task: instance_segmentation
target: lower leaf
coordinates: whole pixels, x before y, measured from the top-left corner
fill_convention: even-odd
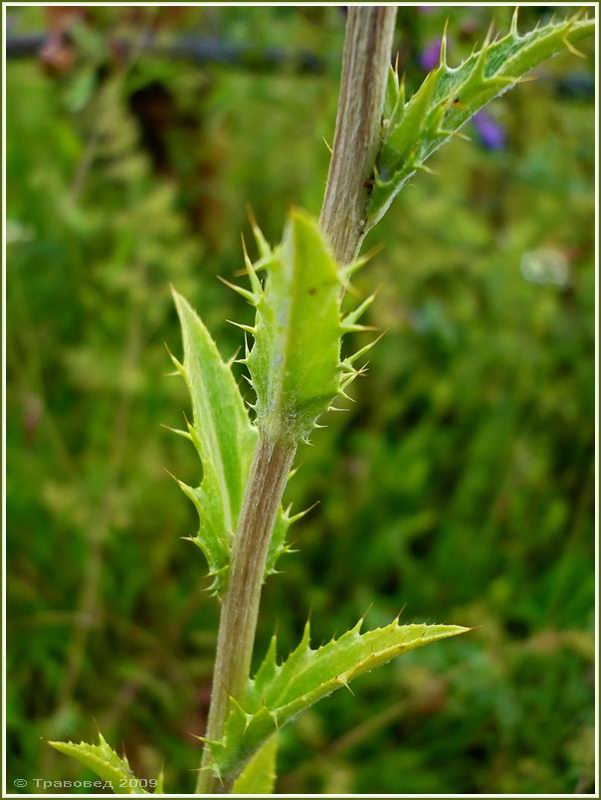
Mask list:
[[[226,785],[231,784],[257,752],[274,733],[320,699],[343,687],[347,687],[351,680],[409,651],[433,642],[468,632],[468,628],[451,625],[429,625],[423,624],[399,625],[397,619],[385,627],[361,633],[362,619],[357,625],[342,636],[317,649],[311,648],[309,623],[306,627],[302,641],[283,663],[278,664],[276,658],[276,641],[274,636],[267,654],[254,678],[249,681],[245,697],[239,702],[232,698],[230,709],[223,736],[220,740],[205,740],[211,756],[211,762],[207,767]]]
[[[99,732],[99,744],[91,745],[83,742],[79,743],[51,741],[47,743],[58,751],[80,762],[109,784],[115,794],[149,794],[132,771],[126,756],[121,757],[112,749],[103,736]],[[158,778],[162,788],[162,775]],[[159,784],[157,781],[157,792]]]
[[[273,794],[276,776],[277,735],[273,734],[251,759],[233,785],[232,794]]]

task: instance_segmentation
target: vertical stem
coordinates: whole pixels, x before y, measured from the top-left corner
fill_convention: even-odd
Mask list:
[[[359,6],[349,8],[344,50],[342,76],[333,152],[320,222],[337,260],[345,265],[354,259],[359,249],[364,235],[364,214],[369,195],[367,182],[372,175],[380,137],[380,127],[396,10],[392,7]],[[262,586],[269,543],[296,448],[286,444],[270,442],[261,436],[255,454],[233,547],[231,573],[221,613],[210,710],[206,735],[208,739],[220,739],[223,734],[230,697],[242,698],[249,675]],[[196,794],[229,792],[231,780],[223,784],[207,769],[200,769]],[[211,762],[210,751],[205,747],[201,767],[208,767]]]
[[[322,228],[339,263],[348,265],[357,255],[365,234],[365,214],[376,157],[379,146],[381,121],[396,13],[396,7],[360,6],[349,6],[334,144],[320,220]]]
[[[261,594],[269,543],[296,449],[290,445],[270,442],[261,436],[254,457],[233,548],[231,573],[221,613],[210,710],[206,735],[208,739],[219,739],[223,732],[230,696],[241,699],[249,676]],[[229,790],[229,786],[223,785],[207,770],[200,770],[195,793],[217,793]],[[205,748],[201,767],[210,764],[210,752]]]

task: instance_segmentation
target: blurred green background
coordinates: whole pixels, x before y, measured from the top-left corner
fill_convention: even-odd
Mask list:
[[[195,512],[165,470],[193,483],[200,466],[188,445],[159,426],[178,426],[189,402],[164,349],[182,352],[169,282],[193,301],[228,357],[242,342],[225,318],[249,321],[250,309],[216,280],[241,268],[240,232],[249,238],[248,203],[269,239],[277,241],[291,203],[319,211],[334,125],[345,13],[337,7],[41,8],[10,8],[8,39],[46,38],[7,60],[8,304],[8,655],[9,789],[14,778],[55,780],[83,778],[82,768],[50,750],[44,738],[93,739],[97,725],[142,776],[154,777],[164,761],[167,791],[192,791],[206,715],[219,609],[207,592],[203,556],[182,538],[196,530]],[[517,87],[467,129],[473,142],[453,141],[430,164],[441,174],[416,177],[369,239],[382,248],[356,282],[361,295],[380,287],[368,321],[388,332],[370,355],[370,374],[352,387],[357,402],[299,453],[300,470],[286,493],[297,509],[321,502],[291,533],[299,550],[265,586],[257,656],[277,625],[283,655],[297,642],[309,612],[317,643],[345,630],[368,608],[368,624],[385,624],[403,607],[403,619],[477,626],[474,634],[408,655],[318,705],[281,735],[279,792],[562,793],[593,791],[594,467],[593,63],[566,53],[537,69],[538,80]],[[431,63],[448,13],[451,63],[457,63],[483,37],[491,19],[507,27],[511,8],[400,7],[395,44],[409,86],[415,88]],[[524,30],[549,15],[550,8],[526,8],[520,20]]]

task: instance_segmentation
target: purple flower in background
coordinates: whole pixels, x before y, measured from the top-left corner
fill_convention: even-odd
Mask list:
[[[435,68],[439,62],[442,42],[441,38],[437,38],[426,45],[420,54],[419,58],[419,62],[421,66],[425,71],[429,71]]]
[[[480,111],[473,117],[472,121],[473,125],[477,132],[480,143],[486,150],[495,151],[503,150],[506,143],[506,135],[505,130],[501,124],[485,111]]]
[[[418,9],[420,13],[428,14],[432,13],[436,11],[436,7],[432,5],[420,5],[419,4]]]

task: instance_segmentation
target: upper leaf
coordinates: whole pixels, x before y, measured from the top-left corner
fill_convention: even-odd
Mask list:
[[[345,333],[363,328],[355,323],[372,298],[343,320],[341,306],[348,277],[364,262],[357,262],[344,268],[339,268],[315,220],[304,212],[295,210],[290,215],[281,246],[269,249],[259,230],[254,228],[261,257],[254,265],[247,257],[247,266],[252,290],[235,287],[256,309],[255,326],[239,326],[254,336],[252,348],[240,362],[247,364],[256,397],[256,425],[268,438],[295,446],[302,440],[307,441],[320,416],[329,409],[332,401],[359,372],[352,364],[365,350],[341,361],[341,340]],[[261,268],[267,273],[262,284],[257,273]]]
[[[183,333],[184,361],[173,360],[186,382],[192,402],[193,423],[188,425],[188,430],[179,432],[194,443],[202,462],[203,476],[200,486],[196,489],[179,482],[183,490],[196,506],[202,524],[198,535],[194,540],[204,552],[217,592],[223,588],[229,567],[231,543],[236,528],[244,491],[258,436],[257,430],[251,423],[229,364],[223,361],[212,338],[203,323],[185,299],[174,290],[174,297]]]
[[[392,69],[389,77],[383,123],[383,136],[376,164],[375,179],[367,210],[366,231],[375,225],[387,210],[395,196],[416,170],[425,169],[424,162],[477,112],[493,99],[511,88],[537,64],[566,48],[573,50],[573,42],[593,32],[595,23],[591,20],[579,21],[576,16],[558,23],[552,22],[522,35],[518,33],[516,9],[510,30],[505,36],[492,42],[488,36],[480,51],[475,52],[458,67],[452,68],[446,64],[446,38],[443,42],[440,65],[430,73],[409,101],[405,103],[404,86]]]
[[[340,306],[341,281],[336,264],[313,219],[296,210],[291,215],[282,244],[267,268],[267,280],[258,302],[254,332],[255,342],[247,362],[257,397],[256,414],[257,425],[275,439],[285,439],[296,443],[310,434],[317,418],[324,412],[338,391],[341,371],[340,362],[341,329]]]
[[[108,744],[99,732],[99,745],[91,745],[83,742],[79,743],[51,741],[47,743],[58,751],[82,763],[102,779],[110,784],[112,789],[115,793],[130,794],[149,794],[140,784],[140,780],[135,775],[131,769],[126,756],[120,757]]]
[[[301,642],[284,663],[278,664],[276,658],[276,641],[274,637],[267,654],[254,679],[250,680],[244,700],[239,703],[232,699],[223,739],[206,742],[213,759],[208,767],[223,781],[233,779],[269,736],[321,698],[348,684],[354,678],[411,650],[439,640],[467,632],[467,628],[450,625],[399,625],[396,620],[388,626],[361,634],[362,619],[355,627],[339,638],[315,650],[311,648],[308,624]]]

